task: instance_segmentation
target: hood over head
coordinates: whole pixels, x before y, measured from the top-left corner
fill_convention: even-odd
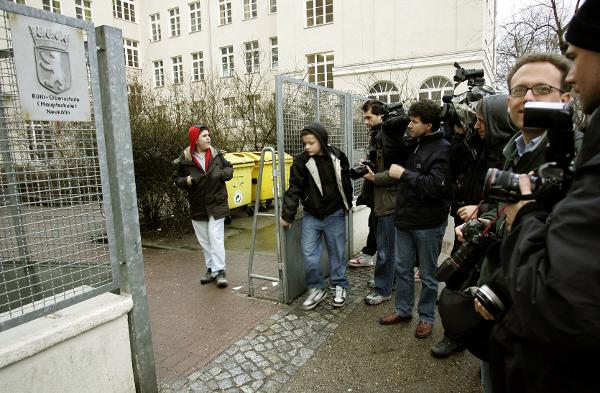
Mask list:
[[[328,145],[328,134],[325,128],[321,123],[317,122],[307,124],[305,127],[303,127],[302,131],[310,131],[317,139],[321,145],[324,152],[328,151],[327,147]]]
[[[195,149],[196,142],[202,130],[209,130],[208,126],[202,124],[198,124],[193,126],[189,128],[189,140],[190,152],[192,155]]]
[[[486,128],[485,145],[488,147],[498,147],[502,148],[518,130],[511,124],[508,112],[508,96],[504,94],[497,94],[484,97],[482,103],[482,110]]]

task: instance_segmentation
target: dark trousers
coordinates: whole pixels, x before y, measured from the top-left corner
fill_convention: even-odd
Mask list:
[[[376,253],[377,249],[376,232],[377,230],[376,217],[373,211],[372,207],[368,220],[369,231],[367,239],[366,244],[361,251],[365,254],[372,256]]]

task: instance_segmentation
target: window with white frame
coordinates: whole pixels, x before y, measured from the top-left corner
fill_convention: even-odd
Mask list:
[[[221,47],[222,73],[222,77],[228,77],[233,75],[234,69],[234,61],[233,46],[228,46],[226,47]]]
[[[202,31],[201,30],[201,18],[200,1],[198,1],[189,4],[190,26],[190,33]]]
[[[26,1],[24,0],[8,0],[14,3],[22,5],[26,5]]]
[[[400,102],[400,95],[398,89],[395,84],[390,81],[382,81],[373,85],[369,91],[369,98],[376,99],[382,102],[387,103],[395,103]]]
[[[270,14],[277,13],[277,0],[269,0],[269,12]]]
[[[58,125],[48,122],[31,122],[27,124],[27,130],[30,154],[31,159],[35,161],[46,161],[54,158],[54,154],[58,151],[55,136],[57,132],[56,128]]]
[[[225,123],[226,126],[232,126],[234,123],[234,111],[235,99],[232,97],[228,97],[223,99],[223,108]]]
[[[77,18],[91,22],[92,20],[91,0],[75,0],[75,14]]]
[[[232,22],[232,8],[231,1],[229,0],[219,0],[220,25],[231,24]]]
[[[445,95],[453,95],[453,85],[451,81],[445,78],[440,76],[435,76],[437,77],[432,77],[425,81],[421,86],[418,92],[418,100],[429,99],[434,101],[438,101],[442,105],[442,97]]]
[[[126,67],[130,67],[137,68],[139,67],[138,41],[133,40],[129,39],[124,39],[125,64]]]
[[[333,79],[334,53],[321,53],[319,54],[315,54],[307,55],[308,78],[309,82],[318,84],[326,87],[333,88]]]
[[[204,71],[203,56],[203,52],[191,53],[192,58],[192,62],[191,77],[192,81],[197,81],[204,80]]]
[[[150,21],[151,42],[155,42],[160,41],[162,37],[161,31],[160,20],[160,14],[158,13],[157,13],[149,15]]]
[[[271,62],[271,69],[273,70],[277,70],[278,68],[278,38],[276,37],[271,37],[270,40],[271,48],[270,52]]]
[[[183,71],[183,69],[182,56],[171,57],[172,65],[172,76],[173,84],[182,84],[184,80]]]
[[[257,0],[243,0],[243,14],[244,20],[256,18],[257,16]]]
[[[163,62],[162,60],[158,60],[153,62],[154,70],[154,87],[158,88],[164,86],[164,69]]]
[[[134,0],[113,0],[113,16],[116,18],[121,19],[132,22],[136,22],[135,13],[135,9]]]
[[[333,23],[333,0],[305,0],[306,10],[306,26],[310,27]]]
[[[48,11],[59,14],[61,14],[61,5],[60,0],[42,0],[43,10]]]
[[[179,9],[178,7],[169,10],[170,20],[170,37],[175,37],[180,36],[180,18]]]
[[[260,61],[260,55],[258,42],[256,39],[255,41],[245,42],[244,45],[245,51],[246,69],[247,73],[255,73],[259,71]]]

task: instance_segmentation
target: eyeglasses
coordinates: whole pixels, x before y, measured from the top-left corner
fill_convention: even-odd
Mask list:
[[[547,95],[551,93],[553,89],[558,91],[564,94],[564,91],[560,89],[549,85],[541,84],[530,87],[520,86],[516,86],[510,89],[509,92],[511,96],[517,98],[526,96],[528,90],[531,90],[534,96]]]

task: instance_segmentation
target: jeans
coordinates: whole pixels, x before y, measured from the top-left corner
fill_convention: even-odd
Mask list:
[[[348,288],[349,284],[345,274],[346,270],[346,231],[345,212],[341,209],[320,220],[305,211],[302,223],[301,248],[304,264],[306,282],[309,288],[324,288],[325,286],[320,261],[322,249],[322,242],[321,238],[323,235],[326,245],[329,259],[330,279],[332,285]]]
[[[383,296],[388,296],[391,294],[394,277],[394,239],[395,235],[394,224],[394,214],[385,216],[377,217],[377,229],[376,233],[377,241],[377,257],[374,272],[375,292]]]
[[[490,366],[489,362],[481,361],[481,379],[482,393],[492,393],[491,382]]]
[[[396,300],[395,309],[397,314],[403,316],[411,316],[413,312],[415,292],[414,271],[417,255],[419,259],[419,269],[422,286],[418,307],[418,313],[421,320],[431,324],[434,322],[438,283],[433,276],[436,268],[447,221],[435,228],[420,230],[406,230],[395,228],[395,258],[396,280]]]

